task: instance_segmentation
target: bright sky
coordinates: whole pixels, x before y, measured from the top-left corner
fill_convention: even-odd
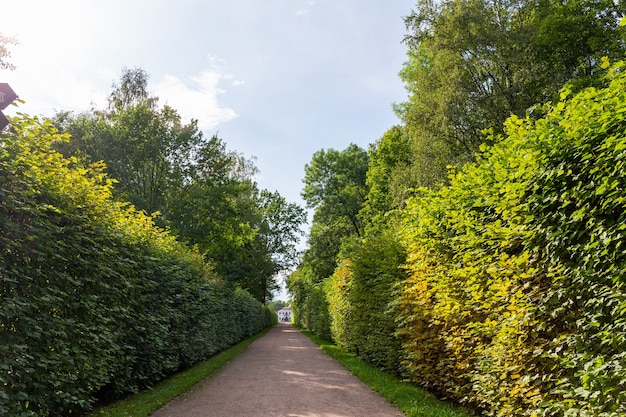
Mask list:
[[[300,196],[305,165],[316,151],[323,148],[344,149],[350,142],[366,148],[398,121],[391,108],[393,103],[404,101],[406,94],[398,75],[406,56],[406,48],[401,42],[405,32],[403,19],[416,4],[415,0],[29,0],[2,0],[0,33],[18,38],[19,45],[10,47],[15,71],[0,71],[0,82],[7,82],[26,103],[18,111],[50,117],[57,110],[87,111],[93,102],[101,108],[123,68],[142,68],[150,75],[149,90],[176,109],[185,119],[196,118],[207,137],[217,133],[231,149],[255,158],[260,174],[258,181],[261,188],[277,191],[291,202],[303,204]]]

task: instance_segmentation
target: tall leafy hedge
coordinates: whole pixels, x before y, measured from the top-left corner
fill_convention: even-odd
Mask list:
[[[372,238],[364,239],[358,247],[353,250],[351,259],[346,259],[326,281],[324,285],[330,316],[330,328],[333,339],[342,349],[354,353],[381,369],[394,373],[400,373],[400,362],[399,357],[400,345],[395,333],[396,328],[395,317],[389,307],[393,299],[394,287],[406,276],[399,267],[405,260],[404,250],[393,237],[384,233]]]
[[[295,325],[309,330],[326,340],[332,340],[330,328],[330,318],[324,290],[324,283],[315,281],[314,277],[315,275],[309,265],[297,269],[289,276],[288,287],[292,295],[292,301],[294,320]]]
[[[408,203],[401,232],[408,255],[406,267],[410,274],[394,304],[400,318],[398,332],[403,344],[404,362],[413,380],[454,399],[476,407],[491,416],[620,416],[626,414],[626,291],[624,276],[626,265],[623,244],[626,239],[626,75],[622,61],[611,66],[605,61],[603,66],[609,69],[602,88],[589,88],[573,96],[565,89],[559,102],[540,120],[510,118],[506,125],[506,137],[484,152],[476,164],[469,165],[452,176],[450,186],[437,191],[424,190]]]
[[[550,412],[587,416],[611,416],[626,415],[626,75],[626,64],[622,61],[611,66],[605,59],[602,66],[608,70],[605,88],[586,90],[573,97],[566,89],[562,94],[563,100],[551,113],[546,122],[536,131],[546,138],[543,142],[544,161],[526,197],[526,207],[534,217],[530,225],[532,250],[539,261],[549,272],[552,284],[541,300],[546,315],[553,319],[548,330],[557,335],[551,342],[548,354],[558,365],[553,371],[556,378],[548,403]]]
[[[86,168],[52,150],[52,143],[66,139],[46,122],[20,115],[12,119],[11,131],[0,138],[0,414],[18,416],[48,416],[81,414],[99,400],[107,400],[150,386],[165,376],[224,349],[270,325],[276,317],[247,293],[224,286],[199,253],[179,243],[168,232],[155,227],[152,219],[111,198],[111,183],[104,175],[102,165],[96,164]]]
[[[404,213],[403,240],[408,254],[406,266],[410,276],[403,284],[400,296],[394,303],[400,317],[398,332],[403,344],[405,366],[413,380],[449,398],[488,410],[499,407],[502,415],[513,415],[515,410],[533,409],[543,400],[542,393],[535,383],[541,376],[543,363],[536,355],[547,342],[540,330],[534,301],[542,287],[542,274],[530,266],[530,255],[525,246],[528,216],[522,206],[524,193],[537,164],[537,153],[523,138],[500,144],[486,152],[481,161],[452,176],[450,186],[437,191],[423,190],[420,195],[409,202]],[[512,118],[507,125],[508,131],[520,131],[518,121]]]

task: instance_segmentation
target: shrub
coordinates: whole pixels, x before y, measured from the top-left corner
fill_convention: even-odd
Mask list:
[[[542,314],[552,318],[550,331],[556,335],[550,346],[549,355],[556,363],[553,373],[554,383],[548,404],[551,413],[584,416],[617,416],[626,414],[626,281],[626,255],[622,244],[626,241],[626,77],[624,61],[611,65],[605,60],[602,66],[608,69],[604,88],[591,88],[573,96],[567,89],[562,92],[562,100],[550,113],[546,121],[537,126],[537,134],[544,138],[543,145],[544,160],[526,196],[527,208],[533,216],[531,227],[533,249],[538,260],[549,269],[552,283],[542,299]]]
[[[626,398],[624,393],[626,337],[626,295],[623,278],[626,264],[621,243],[626,239],[624,210],[626,131],[626,75],[621,62],[610,67],[602,89],[590,88],[572,96],[564,89],[561,101],[540,120],[510,118],[506,126],[507,137],[483,153],[478,162],[453,175],[449,186],[437,191],[425,191],[408,203],[401,235],[408,252],[407,269],[410,274],[396,303],[400,318],[398,333],[402,339],[405,363],[412,379],[457,400],[484,409],[487,415],[512,416],[537,415],[616,416],[626,413]]]
[[[385,233],[374,238],[365,239],[351,253],[352,259],[344,261],[326,283],[325,289],[331,321],[330,328],[334,340],[342,349],[355,354],[381,369],[395,373],[400,371],[398,354],[400,346],[395,334],[396,325],[394,313],[390,309],[390,304],[393,299],[394,286],[404,278],[404,274],[400,267],[404,261],[404,252],[398,242]]]
[[[89,409],[96,400],[114,398],[152,385],[165,376],[220,351],[271,324],[272,314],[248,295],[225,287],[197,251],[186,247],[167,232],[154,226],[153,219],[111,199],[111,182],[107,180],[101,164],[84,167],[52,150],[53,142],[65,139],[48,123],[21,115],[12,119],[12,133],[1,136],[0,149],[0,356],[0,415],[45,416],[79,414]]]

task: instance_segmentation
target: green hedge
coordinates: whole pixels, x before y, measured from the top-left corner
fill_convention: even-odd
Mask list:
[[[484,152],[477,164],[469,165],[452,176],[450,186],[437,191],[425,191],[408,203],[401,232],[408,255],[407,268],[409,275],[395,304],[400,318],[398,332],[403,344],[404,362],[413,380],[455,400],[471,405],[491,416],[591,416],[614,417],[626,415],[626,257],[623,247],[626,237],[626,67],[622,61],[611,66],[603,62],[608,71],[603,88],[589,88],[575,95],[564,89],[559,103],[548,109],[545,117],[538,120],[510,118],[506,126],[506,137]]]
[[[113,399],[150,386],[165,376],[210,356],[258,332],[276,321],[274,315],[245,292],[224,286],[199,253],[178,242],[168,233],[155,227],[151,218],[111,199],[111,182],[106,179],[102,164],[84,168],[52,150],[52,143],[64,139],[46,122],[21,115],[13,119],[10,133],[5,132],[0,139],[0,366],[0,414],[18,416],[48,416],[80,414],[90,409],[94,402]]]
[[[546,121],[537,127],[536,134],[542,134],[544,159],[525,198],[527,210],[533,217],[530,227],[533,254],[549,272],[551,285],[541,300],[541,314],[546,315],[547,331],[555,335],[546,353],[556,364],[553,382],[547,404],[549,412],[586,416],[626,416],[626,83],[625,62],[618,62],[611,67],[606,59],[602,65],[609,70],[604,88],[586,90],[572,97],[568,90],[562,92],[563,101],[552,111]]]
[[[315,282],[315,275],[308,265],[299,268],[290,275],[288,281],[288,286],[289,290],[292,295],[293,321],[296,326],[307,329],[326,340],[331,340],[330,321],[328,306],[325,295],[323,282]]]
[[[381,369],[396,374],[401,373],[400,355],[400,343],[395,334],[396,328],[396,316],[389,307],[394,298],[393,294],[395,286],[407,276],[399,267],[405,260],[405,253],[397,240],[388,234],[383,233],[375,237],[365,239],[351,252],[351,258],[344,261],[336,270],[333,276],[327,279],[324,287],[331,320],[330,326],[332,337],[336,344],[345,351],[352,353]]]

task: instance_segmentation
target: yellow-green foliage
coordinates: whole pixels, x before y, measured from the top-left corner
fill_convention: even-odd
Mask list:
[[[554,384],[548,404],[551,413],[584,416],[626,416],[626,257],[623,245],[626,240],[626,79],[624,61],[611,66],[606,59],[601,65],[608,70],[603,88],[591,88],[573,96],[565,89],[561,101],[536,130],[544,142],[544,160],[527,195],[527,207],[534,217],[531,227],[533,249],[536,257],[550,272],[552,286],[542,299],[543,314],[553,319],[546,330],[555,335],[548,354],[558,363],[554,370]]]
[[[395,317],[390,307],[393,296],[394,286],[406,277],[400,267],[404,260],[404,252],[398,241],[389,234],[382,233],[373,238],[365,238],[351,250],[351,259],[344,260],[331,277],[327,280],[325,288],[331,320],[331,333],[337,344],[349,352],[354,353],[383,370],[399,374],[400,368],[398,353],[400,345],[395,335]]]
[[[349,260],[344,260],[337,268],[332,276],[326,279],[324,288],[327,300],[330,319],[330,329],[333,341],[343,350],[353,352],[355,347],[351,344],[350,329],[350,318],[352,314],[352,306],[348,298],[353,276]]]
[[[290,275],[287,283],[289,290],[292,295],[293,321],[298,326],[309,330],[326,340],[331,340],[330,325],[330,320],[327,303],[323,287],[323,282],[316,282],[314,273],[309,265],[302,265]]]
[[[534,348],[543,344],[532,331],[535,322],[532,303],[537,277],[529,265],[529,256],[522,243],[525,237],[524,215],[520,208],[524,182],[532,172],[536,155],[521,142],[512,146],[497,146],[484,155],[484,160],[452,176],[450,186],[437,191],[422,190],[421,195],[412,199],[403,214],[405,221],[403,237],[408,254],[407,267],[411,277],[403,284],[401,295],[396,302],[401,318],[398,332],[403,341],[405,356],[405,365],[415,381],[432,388],[451,398],[489,409],[495,401],[501,404],[501,415],[509,415],[513,409],[526,409],[539,403],[543,397],[530,383],[537,378],[533,354]],[[512,118],[507,127],[509,131],[519,128],[518,122]]]
[[[490,149],[484,149],[479,161],[452,175],[449,186],[436,191],[424,190],[407,204],[401,235],[408,254],[406,266],[410,276],[403,284],[395,305],[400,317],[398,333],[403,342],[404,362],[413,380],[434,389],[451,398],[481,408],[487,415],[510,416],[538,415],[617,416],[626,413],[624,382],[626,378],[626,293],[623,279],[626,263],[621,245],[626,237],[626,157],[626,79],[621,62],[611,67],[603,89],[588,89],[570,98],[565,90],[561,101],[540,120],[510,118],[506,125],[506,136]]]
[[[96,401],[118,397],[153,385],[165,376],[210,356],[257,332],[272,323],[273,315],[247,293],[224,286],[198,251],[186,247],[166,231],[155,227],[152,218],[111,198],[111,182],[107,180],[101,164],[84,167],[53,150],[53,143],[67,139],[46,122],[20,115],[12,119],[12,125],[0,138],[0,415],[44,417],[81,414]]]

